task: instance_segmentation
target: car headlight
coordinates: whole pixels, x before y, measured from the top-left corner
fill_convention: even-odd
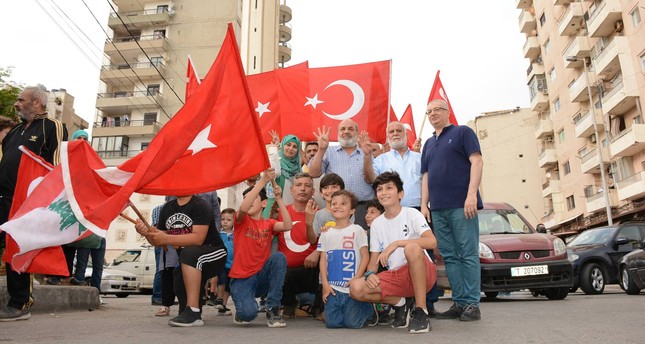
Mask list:
[[[123,280],[123,276],[110,275],[106,275],[106,276],[101,277],[106,280]]]
[[[567,252],[565,243],[564,243],[562,239],[556,237],[553,241],[554,250],[555,256],[563,254]]]
[[[479,256],[480,258],[493,259],[494,257],[494,255],[491,249],[485,244],[480,242],[479,245]]]
[[[580,257],[576,254],[571,253],[569,254],[568,255],[568,260],[571,262],[577,261],[576,260]]]

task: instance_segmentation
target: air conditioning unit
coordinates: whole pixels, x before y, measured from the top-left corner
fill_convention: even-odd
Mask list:
[[[546,137],[545,138],[545,142],[549,143],[553,143],[554,141],[552,136],[548,136]]]
[[[592,134],[589,138],[590,142],[595,143],[597,142],[597,139],[595,134]]]
[[[622,20],[618,20],[614,25],[615,32],[619,33],[623,31],[624,27],[624,24]]]

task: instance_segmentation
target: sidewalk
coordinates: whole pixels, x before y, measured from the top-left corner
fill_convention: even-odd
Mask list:
[[[34,304],[31,308],[31,312],[51,312],[77,310],[93,310],[99,308],[99,296],[98,291],[95,287],[64,285],[55,286],[45,285],[40,285],[34,280],[33,292]],[[8,301],[8,296],[6,276],[0,276],[0,307],[4,307]]]

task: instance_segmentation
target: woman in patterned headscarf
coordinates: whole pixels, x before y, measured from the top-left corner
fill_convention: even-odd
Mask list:
[[[301,157],[300,159],[301,142],[299,138],[294,135],[288,134],[282,140],[278,152],[280,159],[280,175],[276,177],[276,182],[283,189],[282,197],[286,205],[293,203],[293,199],[291,195],[290,190],[293,181],[293,177],[301,171]],[[263,213],[263,217],[268,218],[271,207],[274,201],[273,198],[269,198],[268,203]]]

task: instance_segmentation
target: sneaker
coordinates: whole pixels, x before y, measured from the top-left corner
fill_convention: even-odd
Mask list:
[[[46,280],[46,284],[51,285],[59,285],[61,284],[61,280],[60,277],[48,277]]]
[[[377,325],[379,322],[379,316],[378,311],[375,304],[372,304],[372,313],[370,317],[365,321],[364,326],[372,327]]]
[[[406,301],[404,305],[399,307],[393,306],[394,312],[394,319],[391,325],[394,328],[407,328],[409,323],[409,315],[410,309],[413,304],[414,300],[413,298],[406,298]]]
[[[378,311],[379,315],[378,313],[379,318],[378,325],[391,325],[393,321],[393,319],[391,315],[390,316],[391,306],[386,304],[382,304],[381,306],[381,310]],[[378,309],[380,307],[377,307],[377,311]]]
[[[435,308],[429,308],[428,311],[428,316],[431,318],[437,318],[437,317],[439,313],[440,312],[437,312]]]
[[[211,295],[206,302],[205,305],[210,306],[215,306],[216,304],[216,300],[214,295]],[[217,309],[219,309],[218,307]]]
[[[81,286],[85,286],[88,284],[84,281],[82,281],[77,279],[73,277],[71,279],[70,277],[69,283],[73,285]]]
[[[283,306],[283,310],[282,315],[284,318],[291,319],[295,318],[296,314],[296,307],[294,306]]]
[[[244,321],[239,318],[237,314],[236,314],[233,319],[235,324],[240,325],[246,325],[250,323],[249,321]]]
[[[16,308],[7,306],[0,310],[0,322],[5,322],[21,320],[26,320],[30,318],[31,314],[28,307],[21,309]]]
[[[228,316],[232,315],[232,310],[224,306],[222,309],[218,309],[218,311],[217,315],[220,316]]]
[[[203,326],[204,323],[201,318],[201,312],[194,312],[190,307],[186,307],[183,312],[173,319],[169,320],[168,325],[176,327],[182,327]]]
[[[481,315],[480,310],[478,306],[474,304],[469,304],[464,308],[462,313],[459,317],[460,321],[474,321],[479,320],[481,319]]]
[[[414,334],[419,333],[425,333],[430,332],[431,328],[428,315],[426,313],[423,309],[419,307],[415,307],[410,313],[410,318],[409,325],[408,329],[410,333]]]
[[[106,303],[103,298],[100,296],[99,297],[99,304],[102,305],[107,305],[107,301]]]
[[[261,297],[259,303],[259,308],[258,312],[266,312],[266,299],[267,298]]]
[[[458,319],[464,311],[463,307],[459,307],[456,303],[453,303],[453,304],[448,311],[442,313],[438,313],[436,316],[437,319]]]
[[[274,307],[270,309],[267,309],[266,313],[268,327],[273,328],[279,328],[286,327],[286,324],[284,320],[280,314],[279,309],[278,307]]]
[[[226,308],[223,302],[223,299],[221,298],[216,298],[214,302],[214,307],[219,310],[224,309]]]
[[[155,315],[155,316],[159,317],[163,317],[171,315],[170,314],[170,308],[165,306],[162,306]]]

